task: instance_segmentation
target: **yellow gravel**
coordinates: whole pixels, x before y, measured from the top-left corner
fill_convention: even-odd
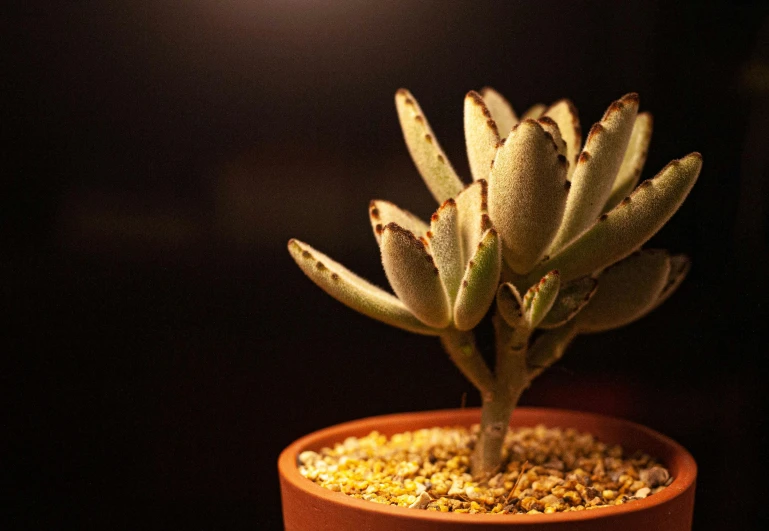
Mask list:
[[[639,452],[625,458],[622,447],[606,445],[591,435],[573,430],[543,427],[510,429],[506,437],[502,465],[496,474],[484,477],[470,476],[470,456],[477,440],[478,426],[470,428],[434,428],[396,434],[389,439],[375,431],[362,438],[351,437],[331,448],[323,448],[320,452],[306,451],[299,455],[299,471],[305,477],[328,489],[373,502],[433,511],[467,513],[524,513],[535,514],[585,510],[622,504],[651,495],[665,488],[673,479],[665,468],[648,455]]]

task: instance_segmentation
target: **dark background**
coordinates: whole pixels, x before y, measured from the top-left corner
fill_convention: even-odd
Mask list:
[[[375,283],[386,285],[367,217],[368,200],[383,197],[426,217],[436,206],[409,160],[394,112],[393,94],[402,85],[415,93],[457,170],[466,176],[461,113],[464,93],[488,84],[502,91],[518,110],[567,96],[577,104],[585,132],[612,100],[630,91],[640,92],[642,109],[655,114],[655,131],[644,177],[650,177],[670,160],[696,150],[705,156],[701,178],[681,210],[648,245],[690,254],[694,268],[677,294],[648,318],[618,331],[578,338],[561,363],[534,383],[521,403],[608,413],[643,423],[684,443],[700,464],[694,529],[756,529],[766,519],[765,348],[769,110],[769,8],[766,3],[580,2],[349,1],[341,0],[134,2],[72,2],[64,7],[28,5],[4,17],[2,208],[3,393],[3,515],[13,525],[76,520],[83,527],[281,528],[276,461],[279,451],[298,436],[337,422],[384,413],[460,406],[464,392],[469,406],[480,403],[476,393],[447,360],[436,339],[411,335],[356,315],[321,292],[304,277],[284,249],[289,236],[307,241]]]

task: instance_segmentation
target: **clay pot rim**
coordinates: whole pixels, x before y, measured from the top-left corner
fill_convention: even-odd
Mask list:
[[[485,514],[458,514],[416,510],[403,507],[383,505],[350,497],[344,494],[326,489],[303,477],[298,471],[297,460],[299,454],[306,450],[317,450],[323,445],[322,440],[331,439],[341,442],[353,432],[363,434],[374,430],[383,432],[383,426],[390,422],[407,420],[412,423],[425,423],[423,427],[461,425],[468,425],[479,422],[481,408],[451,409],[381,415],[346,422],[315,431],[296,440],[282,451],[278,460],[279,473],[285,481],[321,500],[325,504],[332,504],[385,515],[413,518],[417,520],[446,521],[456,522],[459,518],[468,524],[511,525],[513,518],[516,525],[541,525],[544,518],[551,522],[573,522],[606,518],[622,514],[643,511],[655,506],[664,504],[689,489],[696,480],[697,468],[694,458],[684,447],[668,437],[645,426],[619,418],[592,413],[552,408],[518,407],[512,418],[511,426],[533,426],[537,424],[555,427],[544,418],[539,422],[529,422],[517,423],[515,414],[540,416],[557,415],[565,419],[579,419],[611,425],[624,431],[642,433],[670,451],[664,465],[675,471],[674,480],[667,488],[649,497],[620,505],[598,509],[538,515],[518,514],[501,517]],[[566,420],[565,425],[556,426],[569,429],[570,420]],[[610,443],[618,442],[601,438]],[[439,419],[453,419],[448,422]]]

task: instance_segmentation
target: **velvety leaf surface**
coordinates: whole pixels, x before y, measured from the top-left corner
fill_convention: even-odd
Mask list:
[[[454,324],[458,330],[468,330],[476,326],[487,312],[494,299],[499,281],[501,265],[501,246],[497,232],[493,229],[489,229],[485,233],[466,269],[459,290],[454,308]]]
[[[549,270],[558,269],[561,274],[561,282],[567,282],[605,268],[637,250],[665,224],[681,205],[696,181],[702,165],[702,156],[698,153],[693,153],[679,160],[671,162],[655,177],[642,183],[627,200],[623,201],[609,213],[605,214],[577,239],[555,256],[541,264],[522,281],[523,285],[532,283]]]
[[[438,335],[440,331],[426,325],[417,319],[400,300],[391,294],[361,278],[327,256],[298,240],[293,239],[288,242],[289,252],[304,273],[316,284],[327,293],[350,308],[370,317],[405,330],[426,335]]]
[[[398,297],[419,320],[432,327],[443,328],[449,324],[451,317],[447,295],[437,267],[432,257],[427,250],[425,244],[414,236],[411,232],[394,223],[390,223],[385,227],[382,235],[381,250],[384,269],[391,286]]]
[[[457,175],[439,144],[425,116],[414,97],[405,89],[399,89],[396,94],[395,99],[397,111],[407,147],[418,170],[435,199],[440,203],[457,195],[465,187]]]
[[[528,272],[542,257],[560,223],[568,191],[566,180],[567,161],[560,155],[552,136],[535,120],[525,120],[515,128],[502,147],[498,149],[491,175],[489,186],[489,214],[502,239],[504,259],[513,271],[520,274]]]
[[[577,159],[571,177],[572,186],[563,216],[562,224],[550,247],[550,254],[553,254],[567,245],[582,233],[600,215],[609,195],[616,176],[623,160],[637,114],[639,101],[637,94],[629,94],[611,104],[600,121],[591,128],[584,148]]]
[[[478,93],[471,91],[466,95],[464,105],[464,127],[468,160],[473,180],[488,179],[497,148],[500,142],[497,125],[483,99]]]
[[[605,270],[600,276],[598,289],[592,299],[575,319],[580,332],[599,332],[623,326],[636,320],[649,311],[657,300],[667,282],[670,271],[670,260],[667,252],[656,250],[644,250],[630,256]]]

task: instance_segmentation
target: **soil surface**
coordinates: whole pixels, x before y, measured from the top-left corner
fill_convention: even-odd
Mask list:
[[[388,439],[375,431],[363,438],[351,438],[319,452],[306,451],[299,455],[299,470],[303,476],[328,489],[373,502],[441,512],[532,514],[587,510],[627,503],[659,492],[673,481],[668,470],[648,455],[638,452],[626,457],[621,447],[604,444],[591,435],[568,429],[538,427],[511,429],[507,434],[502,464],[496,473],[485,477],[473,477],[470,473],[470,457],[477,440],[478,426],[470,428],[435,428],[397,434]]]

